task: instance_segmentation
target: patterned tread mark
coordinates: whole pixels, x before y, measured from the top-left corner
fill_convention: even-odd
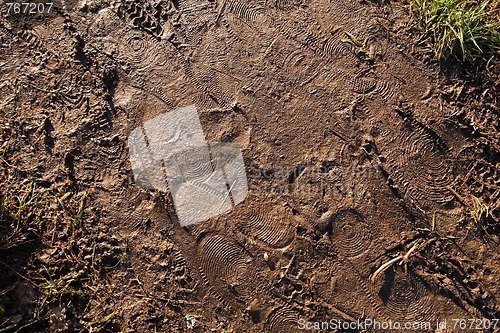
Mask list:
[[[70,73],[63,76],[57,83],[57,88],[60,93],[60,99],[70,106],[75,109],[79,109],[84,106],[84,103],[88,102],[88,97],[86,97],[83,91],[77,88],[79,85],[79,78],[75,75]]]
[[[265,3],[271,8],[275,8],[282,11],[288,11],[295,10],[303,6],[304,1],[302,0],[276,0],[272,1],[269,1]]]
[[[18,34],[19,37],[26,42],[28,47],[32,49],[43,49],[44,47],[42,40],[38,37],[34,31],[28,30],[21,30]]]
[[[299,49],[295,49],[284,58],[282,67],[284,68],[288,68],[293,67],[298,65],[306,58],[306,54],[301,50]]]
[[[326,33],[321,28],[320,24],[309,16],[307,16],[303,13],[297,11],[295,16],[292,20],[278,21],[277,24],[281,32],[287,39],[296,41],[298,43],[303,47],[324,58],[331,60],[338,58],[344,54],[344,47],[340,45],[340,41],[336,41],[333,37],[328,37]],[[349,52],[344,55],[353,61],[357,61],[355,57],[349,57]],[[337,52],[337,49],[339,53],[334,53],[332,58],[331,52]]]
[[[410,272],[405,273],[403,268],[394,266],[388,269],[382,274],[377,277],[375,281],[370,282],[370,291],[377,306],[387,317],[393,320],[420,321],[430,321],[433,317],[435,313],[432,293],[428,291],[422,280],[417,276]]]
[[[179,15],[178,20],[175,24],[175,31],[178,36],[183,42],[188,44],[191,46],[198,45],[203,42],[203,34],[207,33],[206,25],[212,25],[217,21],[218,5],[218,1],[202,0],[184,0],[179,2]]]
[[[291,309],[287,307],[278,307],[269,315],[266,327],[270,333],[296,332],[299,332],[297,326],[298,317],[298,313]]]
[[[176,155],[174,162],[176,166],[180,167],[180,172],[186,181],[193,183],[203,183],[211,177],[213,173],[213,168],[209,152],[208,151],[208,147],[203,147],[199,148],[193,148],[186,150],[181,154]]]
[[[372,114],[369,107],[363,103],[362,102],[354,101],[351,105],[352,114],[354,119],[366,119],[371,116],[372,116]]]
[[[147,1],[133,1],[125,0],[121,2],[118,8],[118,15],[123,19],[127,19],[131,22],[134,27],[139,28],[149,34],[157,36],[161,34],[161,26],[159,20],[160,12],[151,4]]]
[[[179,9],[183,15],[189,18],[198,20],[208,9],[213,9],[214,3],[208,0],[184,0],[179,2]]]
[[[293,229],[290,223],[291,218],[290,213],[282,209],[268,205],[266,208],[261,207],[257,208],[253,208],[250,212],[244,214],[244,218],[239,226],[240,230],[245,234],[249,236],[265,243],[274,248],[282,248],[288,245],[293,239]]]
[[[208,235],[199,242],[198,249],[199,261],[201,266],[200,268],[202,272],[206,283],[211,287],[218,298],[226,302],[233,303],[233,301],[244,301],[249,297],[247,287],[250,281],[248,281],[248,267],[247,262],[250,258],[246,253],[243,248],[234,241],[220,235]]]
[[[194,71],[191,64],[182,58],[182,55],[180,55],[179,59],[183,66],[185,73],[186,77],[188,77],[192,83],[200,92],[208,97],[215,103],[219,106],[227,110],[231,109],[228,100],[230,99],[226,95],[222,90],[218,81],[217,75],[213,69],[207,68],[203,66],[200,66],[199,71],[200,73]],[[213,108],[208,105],[213,104],[208,101],[203,101],[204,105],[207,105],[207,108]],[[212,106],[216,108],[216,105]]]
[[[223,172],[225,178],[229,183],[231,179],[235,184],[246,184],[247,182],[246,175],[244,169],[240,163],[238,159],[239,157],[237,152],[229,145],[223,143],[211,144],[211,150],[214,168]],[[231,187],[234,185],[230,182],[228,185]]]
[[[380,96],[384,102],[391,103],[395,103],[400,94],[401,94],[399,84],[393,80],[391,81],[382,79],[377,81],[376,86],[374,93]]]
[[[48,49],[42,35],[41,37],[36,30],[24,30],[24,29],[17,32],[17,38],[24,42],[26,46],[30,51],[30,53],[38,62],[43,63],[48,61],[48,59],[54,59],[59,62],[63,62],[62,61],[61,57],[57,54]]]
[[[148,36],[138,32],[130,32],[126,37],[126,42],[119,44],[119,56],[126,64],[131,66],[135,70],[141,71],[155,65],[162,65],[160,62],[162,51],[163,50],[159,43]]]
[[[350,55],[350,50],[345,43],[341,42],[338,38],[336,38],[331,37],[326,40],[324,44],[323,49],[324,54],[333,59],[348,56],[349,53]]]
[[[230,71],[229,67],[226,61],[227,57],[228,49],[228,45],[225,43],[220,43],[214,47],[210,47],[204,52],[206,55],[206,62],[213,68],[223,73],[229,73]]]
[[[230,102],[233,98],[231,94],[222,87],[219,72],[208,66],[197,63],[191,65],[192,74],[196,76],[197,81],[203,88],[203,90],[215,99],[219,105],[227,109],[230,109]]]
[[[335,249],[339,251],[346,257],[355,257],[362,254],[368,250],[372,244],[373,238],[372,230],[365,222],[360,214],[355,209],[346,209],[335,214],[331,219],[330,236]]]
[[[174,109],[176,108],[174,103],[171,99],[172,94],[167,94],[170,92],[163,86],[157,85],[153,85],[149,87],[138,88],[140,87],[134,87],[143,90],[147,93],[156,98],[163,103],[169,108],[167,109]]]
[[[353,91],[359,94],[367,94],[375,90],[376,84],[376,80],[372,78],[366,77],[358,77],[357,75],[351,83]]]
[[[228,0],[225,7],[227,11],[237,16],[243,20],[249,22],[253,22],[259,19],[259,17],[263,16],[265,12],[265,8],[261,6],[257,6],[259,1],[251,1],[247,2],[236,0]]]
[[[396,143],[397,147],[388,156],[391,176],[405,193],[421,204],[433,207],[436,204],[444,205],[454,200],[453,196],[445,187],[451,183],[451,167],[446,160],[446,147],[441,139],[434,133],[415,120],[407,118]]]
[[[2,42],[6,42],[7,40],[10,42],[12,42],[15,38],[15,36],[13,32],[6,26],[1,22],[0,23],[0,29],[2,40]]]

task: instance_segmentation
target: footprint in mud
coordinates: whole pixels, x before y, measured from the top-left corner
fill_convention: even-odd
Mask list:
[[[346,209],[338,212],[330,219],[329,234],[335,251],[339,252],[344,256],[349,258],[359,256],[361,255],[371,248],[373,239],[372,228],[366,223],[361,215],[355,209]]]
[[[199,243],[197,250],[198,260],[202,274],[206,283],[218,299],[224,303],[235,304],[245,303],[251,300],[251,285],[248,262],[251,258],[245,250],[234,241],[226,237],[216,234],[207,234]]]
[[[436,313],[434,303],[434,294],[430,291],[419,277],[410,272],[404,272],[402,267],[394,267],[387,270],[370,283],[370,288],[372,299],[376,306],[387,319],[404,322],[405,321],[426,321],[435,322]]]
[[[237,225],[237,228],[241,230],[244,234],[256,240],[264,243],[272,248],[284,248],[293,241],[294,235],[294,229],[292,223],[292,216],[291,212],[282,206],[265,204],[260,204],[255,207],[251,207],[243,212]]]

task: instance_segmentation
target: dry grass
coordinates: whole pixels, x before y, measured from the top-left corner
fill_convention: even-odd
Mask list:
[[[409,6],[414,25],[422,34],[421,39],[438,60],[454,59],[461,62],[474,63],[478,60],[492,61],[492,59],[499,58],[500,52],[500,18],[499,13],[500,1],[496,0],[490,1],[478,0],[474,1],[468,0],[409,0]]]
[[[38,177],[30,172],[16,168],[5,151],[0,151],[0,293],[8,296],[0,306],[0,332],[16,332],[26,327],[35,325],[46,326],[50,313],[50,307],[55,306],[63,308],[82,296],[84,292],[81,288],[81,281],[75,281],[73,271],[62,268],[59,262],[51,262],[49,267],[44,266],[41,271],[33,264],[44,251],[34,251],[37,243],[42,243],[42,247],[63,253],[66,241],[49,241],[58,238],[65,239],[71,237],[82,222],[86,196],[85,192],[75,195],[65,187],[50,189],[40,185]],[[30,310],[25,308],[17,308],[16,304],[8,303],[14,298],[10,296],[19,286],[25,284],[34,290],[34,297],[31,301]],[[17,313],[23,313],[29,320],[14,324],[8,322]]]

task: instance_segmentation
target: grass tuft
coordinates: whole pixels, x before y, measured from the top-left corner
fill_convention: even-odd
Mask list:
[[[410,11],[415,27],[422,32],[421,40],[426,43],[429,49],[438,60],[444,60],[455,59],[461,62],[473,64],[480,58],[487,61],[500,56],[500,0],[409,0]]]
[[[467,216],[470,222],[468,229],[470,229],[473,224],[477,229],[484,234],[488,235],[488,231],[487,231],[490,221],[496,221],[496,217],[494,213],[498,208],[497,206],[490,204],[485,203],[483,200],[472,195],[467,211]]]
[[[1,186],[5,187],[0,194],[0,225],[5,225],[10,217],[11,218],[18,222],[24,221],[28,221],[32,223],[39,223],[40,221],[41,209],[46,202],[46,198],[37,191],[33,180],[26,180],[20,183],[16,181],[2,182]]]
[[[346,34],[346,38],[342,39],[341,41],[351,46],[351,49],[354,54],[360,59],[364,61],[373,61],[373,59],[370,55],[370,51],[368,47],[367,46],[367,39],[366,39],[362,42],[355,36],[352,34],[346,31],[343,32]]]
[[[62,299],[64,295],[74,295],[81,294],[81,291],[76,290],[71,287],[71,283],[75,280],[69,277],[69,275],[54,279],[45,265],[44,268],[48,276],[49,277],[45,278],[45,282],[42,287],[43,298],[40,305],[38,309],[38,317],[40,316],[40,312],[44,307],[45,305],[50,303],[54,300],[58,300],[60,308],[62,305]]]

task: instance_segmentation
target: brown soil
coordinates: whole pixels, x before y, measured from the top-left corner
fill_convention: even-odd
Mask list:
[[[448,320],[447,332],[479,330],[453,330],[453,318],[500,318],[500,264],[498,211],[475,223],[467,217],[475,198],[494,206],[500,198],[499,86],[485,79],[472,78],[461,68],[441,69],[414,46],[416,38],[407,27],[408,17],[402,2],[388,1],[378,5],[356,1],[255,1],[233,0],[148,1],[115,3],[85,0],[49,16],[9,15],[1,8],[0,37],[0,132],[2,183],[34,184],[34,190],[56,200],[47,202],[37,223],[29,216],[2,225],[0,244],[0,327],[28,325],[24,331],[43,332],[105,331],[144,332],[298,332],[298,319],[313,321],[372,319],[406,322]],[[247,199],[227,213],[184,229],[178,224],[170,193],[141,189],[134,182],[129,159],[127,137],[134,128],[164,112],[196,104],[207,142],[231,142],[242,148],[249,184]],[[410,252],[406,257],[374,275],[383,264]],[[350,47],[347,32],[359,40],[359,47]],[[83,209],[81,218],[75,219],[80,203]],[[58,283],[50,289],[50,278]]]

